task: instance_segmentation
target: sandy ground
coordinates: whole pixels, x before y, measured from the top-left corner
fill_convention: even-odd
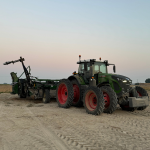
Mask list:
[[[21,99],[16,95],[12,95],[8,93],[2,93],[0,96],[0,150],[150,150],[150,106],[145,110],[142,111],[138,110],[131,112],[124,111],[118,106],[117,110],[112,114],[103,114],[99,116],[95,116],[87,114],[84,108],[78,108],[72,107],[68,109],[59,108],[54,98],[49,104],[44,104],[39,100],[25,99]]]

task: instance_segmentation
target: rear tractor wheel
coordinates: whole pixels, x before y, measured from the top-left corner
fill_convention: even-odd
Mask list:
[[[104,99],[103,94],[100,88],[91,86],[92,87],[88,87],[85,92],[83,97],[83,101],[84,107],[85,108],[87,113],[94,115],[101,115],[99,114],[103,113],[104,107]]]
[[[108,86],[103,86],[100,88],[103,93],[105,104],[104,113],[112,113],[116,110],[117,106],[117,100],[118,102],[116,94],[112,88]]]
[[[65,108],[69,108],[72,104],[73,103],[74,95],[73,87],[71,83],[68,79],[63,79],[57,84],[56,95],[56,99],[59,107]]]
[[[74,97],[73,102],[73,106],[78,107],[84,106],[83,105],[83,101],[82,103],[83,96],[83,92],[81,91],[81,87],[77,80],[75,79],[73,80],[71,80],[72,86],[73,84]]]

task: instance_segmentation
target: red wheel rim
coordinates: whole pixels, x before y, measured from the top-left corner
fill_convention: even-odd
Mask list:
[[[78,102],[79,100],[80,95],[80,91],[78,85],[74,84],[73,85],[74,94],[74,98],[73,102],[74,104]]]
[[[89,91],[86,95],[85,100],[85,104],[87,108],[91,111],[94,111],[96,109],[97,105],[97,99],[96,95],[93,91]]]
[[[142,97],[142,94],[141,93],[137,91],[139,97]]]
[[[63,83],[59,85],[58,91],[57,95],[58,93],[58,99],[60,103],[61,104],[65,104],[67,100],[68,96],[68,91],[66,85]]]
[[[104,106],[106,110],[108,108],[110,104],[110,100],[109,95],[105,92],[103,92],[104,97],[105,101],[105,106]]]

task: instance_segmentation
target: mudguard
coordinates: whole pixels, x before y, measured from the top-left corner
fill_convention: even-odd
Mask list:
[[[69,76],[68,79],[71,80],[76,79],[80,85],[85,85],[85,82],[81,76],[77,75],[71,75],[73,76]]]

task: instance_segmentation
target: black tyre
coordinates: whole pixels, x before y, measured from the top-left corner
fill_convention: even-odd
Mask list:
[[[44,91],[43,89],[43,96],[42,97],[43,103],[49,103],[50,101],[50,90],[49,89],[45,89]]]
[[[74,97],[73,102],[73,106],[78,107],[84,106],[83,105],[83,101],[82,103],[83,96],[83,92],[81,91],[81,87],[77,80],[75,79],[73,80],[71,80],[72,86],[73,84]]]
[[[148,95],[145,89],[144,89],[141,87],[137,86],[132,88],[131,89],[129,93],[129,97],[137,97],[135,98],[143,96],[148,96]],[[146,106],[139,107],[137,108],[133,108],[129,107],[129,103],[128,100],[126,105],[120,105],[120,107],[124,110],[133,111],[137,109],[138,110],[143,110],[147,108]]]
[[[148,94],[146,90],[141,87],[137,86],[135,88],[138,94],[138,97],[147,96],[148,96]],[[143,110],[147,108],[147,106],[141,106],[143,107],[138,107],[137,110]]]
[[[83,99],[84,108],[85,108],[87,113],[89,114],[96,115],[101,115],[99,114],[103,113],[104,107],[104,99],[103,94],[100,88],[92,86],[91,86],[87,88],[84,94]]]
[[[146,90],[139,86],[136,86],[135,88],[137,92],[139,97],[144,96],[148,96],[148,94]]]
[[[119,106],[123,109],[121,110],[132,111],[133,113],[133,111],[137,109],[138,108],[135,108],[129,107],[129,102],[125,105],[121,105]]]
[[[66,108],[68,108],[72,105],[74,97],[73,85],[72,84],[68,79],[63,79],[57,84],[56,95],[56,99],[59,107]]]
[[[117,100],[118,102],[116,94],[113,89],[109,86],[103,86],[101,87],[100,88],[103,93],[104,98],[105,102],[104,114],[105,113],[112,113],[116,110],[117,106]]]
[[[129,95],[129,97],[138,97],[138,93],[137,92],[136,87],[132,87],[130,90]]]
[[[123,109],[121,110],[133,111],[137,109],[138,108],[133,108],[129,107],[129,103],[128,98],[122,98],[122,104],[121,102],[120,107]],[[136,87],[131,87],[129,93],[129,97],[138,97],[138,94],[135,88]]]
[[[26,98],[26,95],[24,87],[25,89],[24,84],[25,83],[19,83],[19,88],[18,86],[19,94],[20,98]]]

